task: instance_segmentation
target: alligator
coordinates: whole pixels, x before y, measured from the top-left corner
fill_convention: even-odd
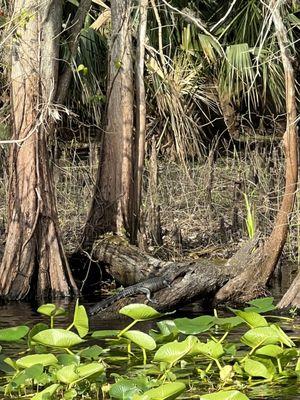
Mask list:
[[[144,281],[128,287],[124,289],[118,293],[112,296],[97,303],[88,310],[88,314],[91,316],[95,315],[104,310],[119,300],[123,298],[133,296],[137,294],[137,293],[141,293],[145,294],[149,302],[155,303],[156,301],[151,298],[151,294],[156,292],[167,287],[171,287],[171,283],[174,279],[170,279],[166,277],[162,276],[163,277],[156,277],[150,278]]]

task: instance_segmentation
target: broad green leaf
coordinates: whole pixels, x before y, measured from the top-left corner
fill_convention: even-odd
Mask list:
[[[155,330],[151,329],[148,333],[153,337],[157,344],[158,343],[164,343],[169,342],[174,340],[178,337],[179,331],[176,326],[173,320],[164,320],[162,321],[156,322],[159,329],[159,333]]]
[[[240,392],[236,390],[228,391],[224,390],[215,393],[203,395],[200,396],[200,400],[245,400],[249,400],[249,398],[247,396]]]
[[[229,355],[233,357],[235,356],[237,351],[237,347],[236,344],[232,343],[234,344],[229,343],[224,346],[224,350],[225,354]]]
[[[109,392],[111,398],[123,400],[132,400],[134,395],[141,392],[141,389],[137,383],[131,380],[127,379],[120,379],[120,380],[112,385],[111,386]]]
[[[28,347],[31,348],[32,346],[32,337],[36,335],[38,333],[44,330],[50,329],[49,328],[49,326],[43,323],[39,323],[35,325],[34,325],[32,329],[29,331],[28,335],[27,344],[28,342]]]
[[[249,311],[253,311],[258,313],[262,313],[274,310],[277,307],[273,304],[274,298],[272,297],[267,297],[263,298],[260,298],[253,300],[247,303],[251,306],[244,309],[244,310],[248,312]]]
[[[168,335],[171,333],[177,335],[179,332],[177,328],[174,320],[164,320],[156,323],[160,331],[163,335]]]
[[[233,317],[229,317],[223,318],[215,317],[214,320],[214,324],[217,325],[221,326],[226,330],[230,330],[235,327],[239,325],[244,323],[244,320],[237,316]]]
[[[273,371],[269,369],[262,363],[258,361],[254,360],[250,358],[247,358],[243,366],[243,367],[245,371],[249,376],[256,377],[262,377],[266,379],[270,379],[273,375]]]
[[[40,386],[45,387],[51,383],[52,383],[51,377],[50,377],[49,373],[45,372],[44,371],[41,375],[35,378],[35,384],[40,385]]]
[[[42,344],[42,345],[46,346],[62,348],[68,348],[73,346],[85,342],[78,335],[73,332],[62,329],[48,329],[40,332],[31,339],[36,343]]]
[[[17,326],[15,327],[0,329],[0,342],[2,341],[7,342],[11,342],[16,341],[26,336],[29,331],[29,327],[25,326]]]
[[[101,330],[97,331],[94,331],[91,336],[94,338],[97,338],[101,339],[106,338],[117,337],[120,331],[118,330]]]
[[[54,394],[58,389],[61,386],[58,384],[52,384],[50,386],[38,393],[30,399],[33,400],[45,400],[45,399],[49,400]]]
[[[31,379],[38,379],[43,373],[43,369],[44,371],[43,365],[39,364],[36,364],[31,366],[27,368],[26,368],[25,372],[26,378]]]
[[[15,370],[17,370],[18,369],[15,361],[13,360],[9,357],[3,359],[4,363],[8,364],[9,366]]]
[[[186,355],[190,352],[193,347],[198,341],[197,337],[192,336],[188,336],[184,341],[178,342],[177,340],[166,344],[158,349],[154,356],[154,361],[165,362],[171,364],[173,364]]]
[[[70,400],[74,399],[77,395],[77,393],[76,389],[72,388],[73,389],[68,390],[64,393],[63,400]]]
[[[262,316],[256,312],[252,311],[239,311],[239,310],[234,313],[239,317],[243,319],[251,328],[261,327],[265,327],[269,325],[266,319]]]
[[[19,388],[24,385],[25,381],[26,381],[27,377],[24,370],[21,370],[23,371],[19,371],[16,375],[15,374],[11,382],[12,386],[16,388]]]
[[[125,337],[130,340],[138,346],[147,350],[154,350],[156,347],[156,343],[154,339],[152,337],[145,333],[137,330],[129,330],[131,331],[126,331],[121,337]]]
[[[239,363],[237,362],[235,362],[233,366],[233,369],[235,373],[242,376],[244,374],[242,369]]]
[[[255,347],[261,345],[276,344],[281,342],[281,341],[277,332],[271,327],[259,327],[251,329],[244,334],[241,339],[241,342],[251,347]]]
[[[174,322],[176,326],[179,331],[185,334],[198,334],[206,331],[210,329],[214,324],[215,317],[206,315],[191,319],[187,318],[183,318],[175,319]]]
[[[95,375],[99,375],[103,373],[104,371],[104,367],[103,365],[99,363],[94,362],[85,365],[81,365],[77,368],[77,372],[80,378],[81,379],[85,379]]]
[[[59,364],[64,366],[67,365],[73,365],[71,364],[79,365],[80,363],[80,358],[78,354],[58,354],[57,357]]]
[[[203,343],[199,342],[194,345],[189,354],[195,355],[196,354],[202,354],[210,358],[215,360],[219,358],[224,354],[224,350],[222,344],[214,341],[210,339],[207,343]]]
[[[16,365],[20,368],[27,368],[32,366],[36,364],[40,364],[44,366],[55,365],[58,361],[56,357],[52,354],[50,353],[48,354],[38,354],[30,355],[20,358],[16,361]]]
[[[92,363],[78,366],[74,365],[68,365],[64,367],[57,371],[57,379],[62,382],[68,384],[73,384],[81,380],[86,379],[96,374],[98,375],[103,373],[104,369],[103,365],[98,363]]]
[[[38,313],[48,316],[53,316],[55,312],[56,308],[56,306],[55,305],[51,303],[47,303],[39,307],[37,310]]]
[[[80,305],[79,304],[79,300],[77,299],[74,313],[74,317],[73,321],[74,325],[76,328],[80,337],[82,338],[88,334],[89,328],[89,323],[87,314],[84,306]]]
[[[265,356],[276,358],[277,358],[282,354],[284,350],[279,346],[270,344],[259,348],[260,349],[257,349],[255,353],[256,355]]]
[[[10,362],[7,362],[8,358],[3,355],[0,355],[0,371],[4,372],[5,374],[9,374],[13,373],[16,369],[16,365],[14,361],[10,359],[9,360],[14,364],[12,365],[11,366]]]
[[[54,304],[50,303],[48,303],[39,307],[37,310],[39,313],[50,317],[51,316],[58,316],[65,315],[66,313],[66,312],[62,307],[58,307]]]
[[[163,315],[157,311],[153,308],[149,306],[148,305],[135,303],[136,304],[131,304],[124,307],[118,312],[121,314],[127,316],[135,320],[141,321],[146,320],[150,320],[155,318],[159,318]]]
[[[82,358],[93,359],[97,359],[102,352],[103,352],[103,348],[97,345],[94,345],[80,351],[80,355]]]
[[[59,381],[66,384],[70,384],[78,379],[79,379],[79,375],[75,372],[76,365],[72,364],[74,365],[69,365],[65,366],[59,370],[57,371],[56,376]]]
[[[155,388],[149,390],[139,396],[136,396],[132,399],[141,400],[171,400],[176,398],[182,393],[185,391],[185,384],[181,382],[174,382],[170,383],[167,383]]]

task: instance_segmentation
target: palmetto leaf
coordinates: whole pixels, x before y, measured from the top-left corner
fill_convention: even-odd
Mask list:
[[[190,155],[200,155],[202,151],[201,146],[203,132],[200,127],[199,121],[206,120],[206,110],[211,109],[216,109],[216,105],[214,95],[214,90],[212,85],[205,83],[203,64],[197,60],[192,61],[189,54],[185,53],[178,53],[173,60],[169,60],[170,65],[166,73],[159,67],[160,63],[158,59],[152,61],[148,66],[149,77],[148,80],[149,96],[151,100],[150,110],[156,103],[155,110],[166,123],[165,129],[163,131],[173,138],[173,142],[180,161],[184,163]]]
[[[245,96],[249,95],[253,104],[256,106],[258,103],[258,93],[254,84],[255,82],[255,74],[249,47],[247,43],[241,43],[233,45],[227,47],[226,52],[226,57],[221,68],[219,82],[220,91],[227,94],[238,103],[241,95]]]

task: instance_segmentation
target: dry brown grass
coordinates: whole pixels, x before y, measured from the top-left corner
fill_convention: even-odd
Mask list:
[[[265,151],[247,149],[240,152],[226,151],[211,164],[209,157],[203,162],[189,165],[189,178],[186,173],[186,168],[172,161],[159,160],[159,174],[158,203],[161,209],[161,219],[164,237],[164,248],[150,246],[149,250],[154,254],[163,258],[176,259],[187,257],[197,258],[201,256],[228,257],[235,251],[238,243],[247,238],[245,219],[246,212],[243,193],[246,193],[253,208],[257,228],[265,235],[271,232],[274,217],[279,206],[284,186],[284,166],[282,154],[279,150]],[[76,156],[71,159],[64,155],[54,167],[60,225],[66,250],[70,255],[76,248],[80,240],[88,209],[93,193],[93,188],[97,166],[95,162],[81,161]],[[300,234],[300,194],[298,190],[294,212],[290,219],[290,231],[284,253],[285,257],[299,264]],[[0,179],[0,227],[3,231],[6,213],[5,208],[5,181]],[[146,192],[144,199],[144,211],[149,208],[150,200]],[[177,242],[178,229],[182,234],[182,247]],[[146,167],[145,180],[147,187],[147,169]]]
[[[248,234],[245,222],[246,212],[244,192],[252,206],[256,227],[264,236],[270,233],[273,226],[274,217],[279,207],[284,187],[284,168],[283,157],[278,151],[262,152],[247,149],[247,152],[229,152],[216,160],[212,166],[208,159],[203,163],[194,164],[189,166],[190,180],[186,175],[186,169],[173,162],[162,162],[159,167],[160,171],[159,202],[161,209],[161,220],[165,235],[164,241],[168,251],[154,248],[153,251],[164,256],[174,258],[190,256],[195,257],[203,255],[222,256],[226,257],[236,250],[236,243],[247,238]],[[290,231],[284,255],[295,262],[299,262],[300,234],[300,195],[298,190],[294,212],[290,219]],[[183,239],[182,249],[178,248],[174,235],[179,227],[181,231]],[[146,197],[145,207],[147,210],[150,201]]]

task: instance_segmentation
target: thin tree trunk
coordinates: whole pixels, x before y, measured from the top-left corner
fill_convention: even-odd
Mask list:
[[[269,8],[272,15],[285,73],[286,103],[286,130],[283,139],[283,144],[285,152],[285,164],[286,168],[285,183],[285,190],[282,202],[275,221],[273,230],[270,236],[266,241],[263,247],[257,251],[252,260],[251,263],[247,262],[246,270],[244,273],[232,280],[219,291],[216,297],[217,301],[222,301],[233,298],[244,301],[251,297],[255,293],[265,286],[275,268],[283,249],[287,237],[289,222],[289,216],[293,209],[297,187],[298,173],[298,146],[296,120],[297,116],[296,107],[295,87],[294,72],[289,52],[289,43],[286,29],[283,23],[279,8],[281,3],[274,0],[269,1]],[[279,304],[281,307],[286,306],[294,301],[299,305],[298,293],[295,292],[299,284],[294,284]]]
[[[56,103],[63,104],[66,98],[73,72],[71,66],[72,66],[74,57],[77,51],[78,43],[80,34],[84,21],[89,10],[91,5],[91,0],[81,0],[76,13],[73,19],[70,23],[70,27],[69,30],[70,34],[68,39],[69,45],[69,59],[65,60],[70,64],[65,67],[63,74],[62,74],[59,79],[58,89],[56,97]]]
[[[133,153],[133,77],[132,52],[130,17],[132,0],[111,0],[112,22],[112,33],[109,66],[108,96],[107,103],[107,125],[103,140],[94,195],[83,235],[82,247],[90,248],[96,238],[106,232],[113,232],[121,234],[127,233],[132,238],[132,221],[133,207],[132,203]]]
[[[135,195],[136,199],[134,204],[135,208],[133,225],[132,229],[134,238],[138,235],[135,230],[139,228],[140,215],[140,211],[142,195],[143,174],[145,153],[146,120],[146,99],[144,79],[144,70],[145,48],[148,4],[150,0],[140,0],[139,9],[140,13],[137,43],[135,78],[136,96],[135,100],[136,106],[136,125],[135,138],[136,160],[137,166],[135,169]]]
[[[148,229],[150,237],[150,241],[151,245],[157,246],[161,246],[163,243],[161,222],[160,215],[160,206],[158,203],[158,178],[159,180],[158,171],[157,155],[156,140],[153,135],[151,143],[151,156],[149,162],[149,182],[148,189],[150,204],[147,214]]]

